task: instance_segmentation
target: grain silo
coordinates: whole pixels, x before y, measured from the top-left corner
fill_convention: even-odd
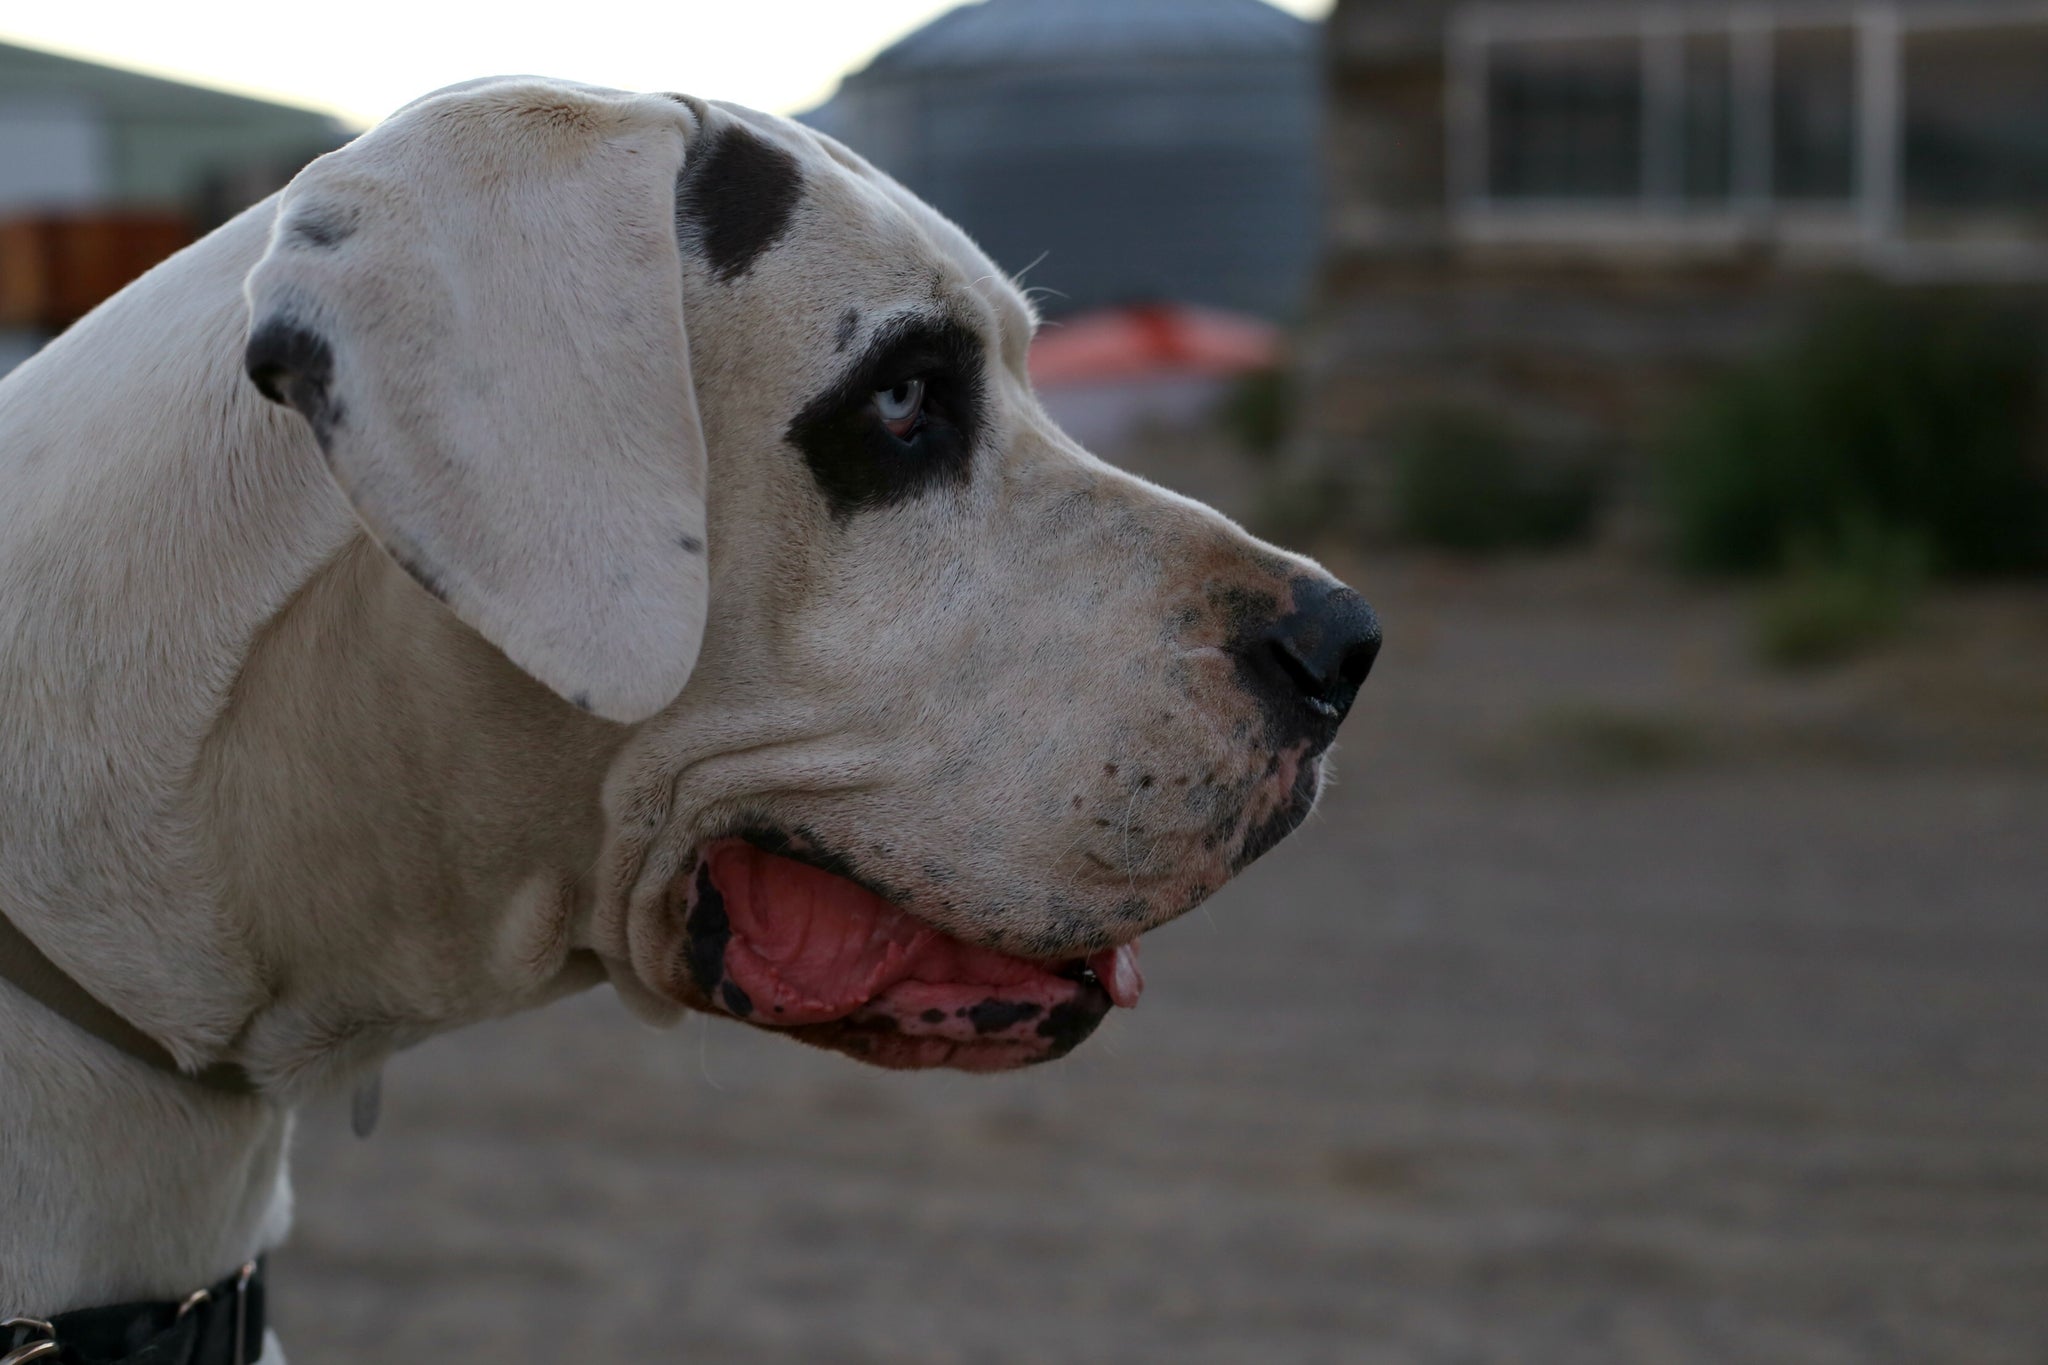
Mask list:
[[[1198,303],[1284,320],[1297,315],[1312,267],[1317,229],[1316,148],[1319,100],[1316,26],[1257,0],[982,0],[956,8],[884,50],[804,120],[851,145],[964,226],[1009,271],[1032,267],[1028,282],[1061,291],[1041,301],[1051,315],[1151,299]]]

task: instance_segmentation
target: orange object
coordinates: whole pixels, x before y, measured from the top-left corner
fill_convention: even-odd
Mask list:
[[[192,225],[179,213],[104,211],[91,213],[41,214],[0,221],[0,326],[56,331],[68,326],[145,271],[194,240]]]
[[[1169,375],[1231,376],[1270,368],[1279,360],[1280,330],[1258,318],[1177,304],[1143,304],[1094,312],[1045,325],[1033,343],[1028,364],[1034,385],[1044,388]]]

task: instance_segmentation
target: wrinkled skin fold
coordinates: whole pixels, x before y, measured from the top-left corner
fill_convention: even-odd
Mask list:
[[[889,1066],[997,1070],[1060,1056],[1141,989],[1136,941],[1196,905],[1302,821],[1380,637],[1369,607],[1321,568],[1084,452],[1048,421],[1025,377],[1034,319],[1025,298],[961,232],[840,145],[787,121],[689,98],[508,77],[424,97],[129,288],[0,384],[0,908],[61,967],[192,1069],[232,1061],[262,1084],[261,1100],[220,1099],[112,1055],[0,989],[0,1074],[25,1077],[0,1109],[0,1187],[28,1192],[0,1226],[0,1303],[59,1308],[185,1293],[280,1240],[290,1212],[283,1158],[294,1105],[369,1077],[399,1047],[605,981],[650,1021],[700,1009]],[[142,1150],[104,1141],[141,1114],[170,1138]]]

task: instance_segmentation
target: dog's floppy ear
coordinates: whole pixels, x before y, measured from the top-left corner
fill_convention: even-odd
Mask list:
[[[517,78],[428,97],[301,173],[283,194],[268,252],[249,276],[248,373],[264,394],[304,415],[364,527],[402,567],[524,670],[566,699],[613,721],[639,721],[680,692],[696,660],[706,617],[706,456],[691,378],[675,223],[677,178],[698,121],[676,100]]]

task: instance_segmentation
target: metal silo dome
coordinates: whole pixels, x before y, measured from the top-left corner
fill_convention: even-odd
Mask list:
[[[1314,26],[1258,0],[984,0],[955,8],[887,48],[876,56],[861,76],[1088,61],[1118,61],[1163,57],[1255,56],[1300,57],[1312,48]]]
[[[960,223],[1006,270],[1030,269],[1029,283],[1060,291],[1040,302],[1052,314],[1143,300],[1180,300],[1285,319],[1297,312],[1313,261],[1316,231],[1317,27],[1258,0],[983,0],[948,12],[880,53],[804,121],[842,139]]]

